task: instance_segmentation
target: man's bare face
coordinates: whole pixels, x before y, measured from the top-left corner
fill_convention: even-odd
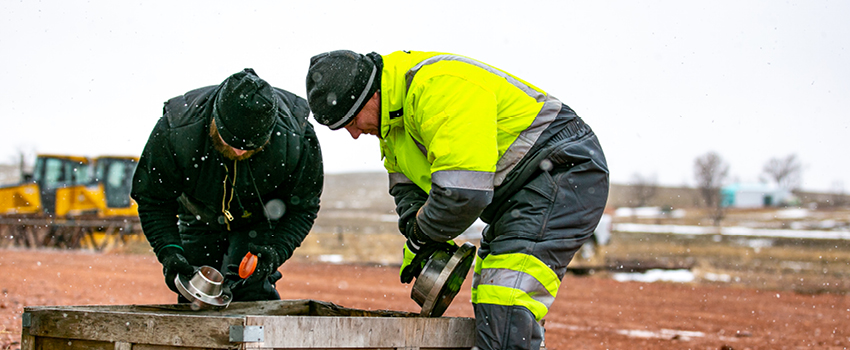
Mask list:
[[[243,150],[232,147],[224,142],[218,131],[214,121],[212,121],[209,134],[216,150],[230,160],[241,161],[249,158],[262,150],[264,146],[253,150]]]
[[[377,91],[364,106],[358,114],[344,127],[354,139],[358,139],[361,134],[365,134],[374,135],[380,137],[380,98]]]

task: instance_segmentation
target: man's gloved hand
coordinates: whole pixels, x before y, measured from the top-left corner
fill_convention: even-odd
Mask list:
[[[409,283],[420,274],[429,258],[436,252],[442,250],[452,255],[459,248],[453,241],[441,242],[434,241],[419,231],[418,225],[413,219],[407,226],[414,226],[408,228],[408,239],[405,244],[403,252],[404,256],[402,265],[400,271],[400,279],[402,283]]]
[[[245,279],[245,284],[250,284],[260,282],[268,278],[271,274],[275,272],[282,263],[279,255],[275,249],[269,246],[258,245],[249,242],[248,251],[258,257],[258,261],[255,271],[249,277]]]
[[[169,246],[160,251],[159,255],[163,268],[163,273],[165,276],[165,281],[169,289],[179,294],[179,292],[174,282],[177,274],[188,276],[192,276],[195,269],[182,254],[182,249],[173,246]]]
[[[405,245],[404,250],[404,258],[400,272],[400,279],[402,283],[410,283],[416,277],[418,277],[430,257],[437,251],[444,251],[449,254],[453,254],[459,248],[454,241],[440,242],[431,241],[422,245],[417,248],[416,244],[408,240]]]
[[[405,229],[405,235],[408,239],[409,243],[411,240],[414,244],[415,249],[430,242],[436,242],[428,236],[423,232],[419,226],[415,216],[407,222]]]

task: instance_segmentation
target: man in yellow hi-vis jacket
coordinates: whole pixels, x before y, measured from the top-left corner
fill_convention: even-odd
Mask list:
[[[542,341],[542,329],[538,324],[554,301],[569,262],[583,243],[591,236],[603,212],[608,196],[608,167],[601,147],[592,129],[579,118],[571,108],[539,88],[497,68],[464,56],[435,52],[400,51],[385,55],[335,51],[313,56],[306,80],[308,101],[316,121],[334,130],[345,128],[355,140],[363,133],[378,136],[399,218],[399,229],[407,238],[401,280],[408,284],[421,270],[421,266],[410,266],[412,256],[432,253],[463,232],[479,217],[487,223],[474,267],[472,298],[478,332],[475,345],[482,349],[537,349]]]

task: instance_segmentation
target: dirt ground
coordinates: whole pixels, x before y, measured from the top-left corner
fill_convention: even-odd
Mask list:
[[[599,274],[591,276],[566,276],[556,300],[545,320],[547,349],[850,349],[850,296],[843,294],[804,294],[725,286],[671,283],[618,282]],[[176,297],[164,284],[159,263],[152,254],[97,253],[77,251],[3,249],[0,255],[0,349],[20,349],[21,315],[25,306],[56,305],[112,305],[173,303]],[[283,299],[311,299],[332,302],[345,307],[373,310],[419,311],[417,304],[409,298],[410,286],[399,283],[396,266],[348,265],[296,261],[287,262],[281,269],[284,276],[277,286]],[[472,308],[469,302],[469,278],[466,285],[444,316],[472,317]]]

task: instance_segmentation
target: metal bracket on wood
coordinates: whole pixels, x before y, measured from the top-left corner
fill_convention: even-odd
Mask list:
[[[231,325],[230,328],[229,338],[230,342],[244,343],[247,342],[264,342],[264,333],[263,326],[245,326]]]
[[[21,317],[22,325],[23,328],[27,328],[31,327],[32,319],[31,314],[28,312],[24,312]]]

